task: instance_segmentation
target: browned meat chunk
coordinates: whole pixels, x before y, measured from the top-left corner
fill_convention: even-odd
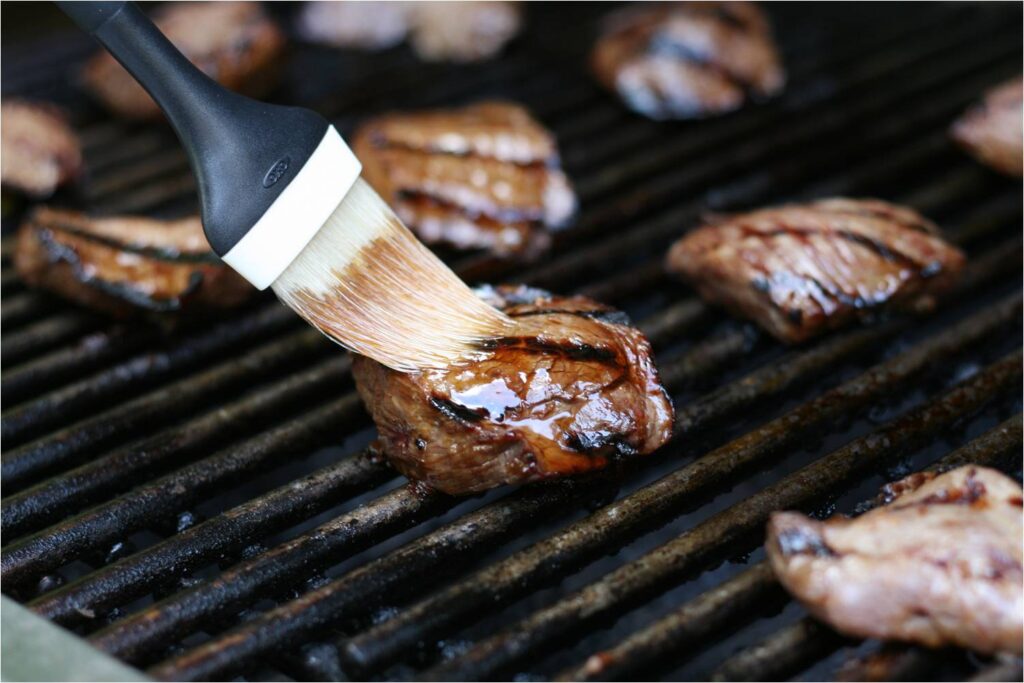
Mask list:
[[[483,60],[494,56],[518,33],[520,25],[520,14],[518,6],[511,2],[470,1],[466,2],[437,2],[415,3],[413,29],[410,41],[418,55],[425,60],[467,62]]]
[[[769,522],[767,548],[769,559],[779,581],[815,615],[842,632],[853,636],[911,641],[932,647],[954,644],[986,653],[1001,651],[1021,653],[1024,612],[1022,589],[1022,492],[1020,484],[992,469],[966,466],[939,476],[918,473],[890,488],[891,503],[854,519],[834,518],[823,523],[793,512],[776,513]]]
[[[173,44],[197,67],[226,87],[254,96],[266,94],[278,79],[280,58],[285,44],[284,34],[266,17],[257,2],[180,2],[166,5],[154,13],[154,21]],[[83,73],[84,81],[93,94],[115,113],[128,118],[139,119],[156,118],[161,114],[156,104],[143,89],[107,51],[100,51],[88,62]]]
[[[549,229],[563,226],[575,211],[576,199],[568,180],[559,167],[559,158],[554,138],[519,106],[498,102],[486,102],[455,110],[385,115],[369,121],[354,135],[353,149],[364,165],[364,176],[425,243],[443,243],[460,248],[484,248],[498,255],[528,258],[542,252],[550,243]]]
[[[647,339],[618,312],[582,297],[558,297],[523,286],[479,289],[482,296],[518,322],[517,336],[496,340],[473,363],[445,369],[402,375],[364,357],[354,358],[353,371],[359,392],[378,427],[381,447],[393,465],[405,475],[453,495],[603,468],[614,456],[650,453],[668,440],[672,433],[673,409],[657,375]]]
[[[988,92],[981,103],[968,110],[954,125],[951,131],[954,139],[980,161],[1007,175],[1021,177],[1024,172],[1024,133],[1021,126],[1024,115],[1024,81],[1018,77]]]
[[[206,241],[200,220],[196,217],[172,221],[162,221],[139,217],[91,218],[78,213],[39,207],[20,228],[15,256],[17,272],[29,284],[50,290],[78,303],[119,316],[141,311],[163,312],[225,308],[248,300],[255,290],[217,258]]]
[[[675,242],[668,254],[667,268],[691,281],[703,297],[751,318],[783,342],[798,343],[828,329],[836,328],[885,303],[920,310],[934,306],[934,295],[949,287],[963,266],[964,255],[941,238],[935,225],[912,210],[877,200],[830,199],[804,204],[794,204],[717,218]]]
[[[607,17],[605,31],[591,53],[591,65],[601,84],[618,94],[631,109],[654,119],[687,119],[719,114],[737,109],[748,99],[763,98],[777,94],[784,85],[785,75],[776,50],[768,21],[756,5],[744,2],[670,2],[630,7]]]
[[[386,48],[398,44],[408,36],[415,51],[423,60],[468,62],[486,59],[498,53],[518,32],[521,21],[518,5],[512,2],[363,2],[344,1],[340,2],[307,2],[298,21],[299,31],[306,39],[335,46],[373,50]]]
[[[409,30],[409,15],[411,4],[407,2],[340,0],[327,2],[305,2],[297,21],[297,29],[302,38],[313,42],[344,48],[354,48],[366,50],[379,50],[391,47],[403,41]]]
[[[51,195],[57,187],[73,180],[79,175],[82,167],[82,155],[79,141],[60,111],[53,106],[19,101],[5,101],[0,108],[0,118],[2,122],[2,139],[0,143],[0,177],[4,186],[16,189],[35,197],[43,197]]]

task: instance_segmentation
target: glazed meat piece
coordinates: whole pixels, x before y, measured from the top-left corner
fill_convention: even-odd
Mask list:
[[[950,286],[963,266],[964,255],[942,239],[936,226],[913,210],[876,200],[827,199],[805,204],[788,205],[714,219],[673,244],[667,258],[667,268],[691,282],[704,298],[751,318],[783,342],[798,343],[824,331],[838,327],[884,304],[925,311],[934,305],[934,295]]]
[[[967,465],[941,475],[919,473],[888,487],[889,504],[853,519],[836,518],[821,522],[793,512],[775,513],[768,526],[767,557],[779,581],[815,615],[842,632],[854,636],[911,641],[932,647],[954,644],[990,654],[997,651],[1022,652],[1022,489],[1018,483],[995,470]]]
[[[501,1],[489,2],[476,1],[456,2],[373,2],[344,1],[340,2],[308,2],[304,7],[298,21],[299,32],[305,39],[338,47],[378,50],[394,46],[408,37],[419,58],[429,61],[447,61],[466,62],[483,60],[495,56],[518,32],[521,21],[518,3]]]
[[[207,243],[198,216],[169,222],[139,217],[91,218],[78,213],[39,207],[20,228],[15,255],[15,265],[20,276],[31,285],[50,290],[78,303],[122,317],[141,311],[173,312],[186,310],[195,311],[231,307],[248,299],[255,291],[240,277],[218,259]]]
[[[352,370],[361,396],[378,427],[381,448],[396,469],[441,491],[460,494],[602,468],[614,457],[649,453],[670,439],[673,422],[672,405],[660,383],[647,339],[618,312],[582,297],[560,297],[522,286],[478,289],[481,296],[519,322],[516,336],[495,340],[472,362],[449,369],[400,374],[364,357],[355,357]]]
[[[257,97],[269,92],[277,80],[280,59],[285,43],[284,35],[264,14],[257,2],[182,2],[165,5],[154,13],[153,19],[166,36],[197,67],[226,87]],[[151,119],[161,116],[158,107],[143,89],[107,51],[100,51],[88,62],[83,73],[84,81],[92,93],[116,114],[132,119]]]
[[[425,243],[443,243],[463,249],[482,248],[501,256],[532,257],[542,252],[550,243],[549,230],[563,226],[576,210],[576,198],[564,173],[560,170],[558,152],[553,137],[520,106],[499,102],[484,102],[461,109],[381,116],[364,124],[353,138],[353,149],[364,165],[364,176]]]
[[[591,53],[591,65],[599,81],[622,98],[632,110],[654,119],[689,119],[724,113],[737,109],[747,100],[764,98],[777,94],[783,88],[785,77],[767,19],[755,4],[744,2],[671,2],[630,7],[608,16],[604,32]]]
[[[0,104],[0,118],[2,122],[0,145],[0,179],[3,185],[21,191],[34,197],[45,197],[51,195],[57,187],[74,180],[81,173],[82,159],[80,143],[61,112],[53,106],[14,100]]]
[[[1021,127],[1024,114],[1024,81],[1018,77],[988,92],[981,103],[968,110],[953,126],[951,132],[954,139],[981,162],[1007,175],[1021,177],[1024,172],[1024,134]]]

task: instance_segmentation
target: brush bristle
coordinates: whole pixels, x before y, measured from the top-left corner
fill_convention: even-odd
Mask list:
[[[480,355],[480,341],[508,335],[515,322],[477,297],[446,265],[416,239],[375,192],[360,178],[337,209],[298,257],[271,286],[281,300],[336,343],[404,373],[421,369],[445,367]]]

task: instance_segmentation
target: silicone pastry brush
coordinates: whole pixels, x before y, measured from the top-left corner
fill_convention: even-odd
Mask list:
[[[130,72],[160,106],[185,148],[197,182],[204,229],[212,248],[225,262],[260,290],[271,286],[280,299],[327,336],[347,348],[401,371],[447,366],[473,354],[482,340],[507,335],[515,323],[479,299],[454,273],[416,239],[372,189],[360,179],[361,165],[332,125],[314,111],[259,102],[227,90],[192,65],[132,2],[57,2],[64,12],[94,37]]]

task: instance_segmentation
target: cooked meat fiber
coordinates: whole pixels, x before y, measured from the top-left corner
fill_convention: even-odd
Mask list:
[[[462,249],[483,248],[501,256],[532,257],[542,252],[550,243],[549,230],[563,226],[576,210],[576,198],[565,174],[560,169],[555,139],[520,106],[499,102],[485,102],[460,109],[384,115],[366,122],[354,136],[353,149],[364,165],[364,176],[425,243],[443,243]]]
[[[968,110],[954,125],[951,132],[954,139],[981,162],[1007,175],[1021,177],[1024,172],[1024,131],[1021,124],[1024,119],[1024,81],[1018,77],[988,92],[981,103]]]
[[[521,20],[518,4],[511,2],[363,2],[344,1],[340,2],[306,2],[298,21],[299,32],[305,39],[338,47],[378,50],[394,46],[408,37],[416,53],[424,60],[466,62],[483,60],[495,56],[518,32]]]
[[[591,53],[591,66],[602,84],[619,95],[632,110],[655,119],[689,119],[724,113],[737,109],[747,100],[764,98],[777,94],[784,86],[785,76],[773,39],[768,21],[756,5],[744,2],[671,2],[636,6],[617,12],[607,18],[605,31]]]
[[[51,105],[12,100],[0,104],[0,136],[0,179],[3,185],[36,197],[48,197],[60,186],[77,178],[82,169],[82,157],[80,143],[61,111]]]
[[[478,289],[480,295],[519,322],[517,336],[493,341],[474,362],[450,368],[410,374],[398,373],[362,356],[353,360],[353,372],[358,389],[377,426],[383,452],[399,472],[447,493],[460,494],[603,468],[614,457],[649,453],[670,439],[673,422],[673,407],[660,383],[647,339],[618,312],[583,297],[560,297],[522,286]]]
[[[877,200],[826,199],[806,204],[792,204],[714,219],[685,236],[670,248],[666,267],[690,281],[704,298],[753,319],[782,342],[797,343],[846,323],[885,304],[916,310],[932,308],[935,295],[951,285],[964,264],[964,255],[942,239],[936,226],[913,210]]]
[[[246,282],[218,259],[207,243],[198,216],[170,222],[138,217],[92,218],[78,213],[41,207],[34,211],[20,229],[15,255],[17,273],[29,284],[52,291],[80,304],[122,317],[141,311],[173,312],[186,310],[197,311],[234,306],[250,298],[254,291]]]
[[[815,615],[842,632],[853,636],[911,641],[931,647],[958,645],[989,654],[999,651],[1021,653],[1024,604],[1022,589],[1022,490],[1018,483],[994,470],[969,465],[941,475],[917,474],[887,487],[890,503],[854,519],[836,518],[821,522],[793,512],[775,513],[768,526],[767,554],[778,580]]]
[[[276,82],[285,41],[284,34],[266,16],[257,2],[183,2],[167,4],[154,12],[153,19],[170,41],[197,67],[224,86],[255,97],[266,94]],[[90,91],[110,109],[119,115],[134,119],[152,119],[161,116],[158,107],[145,91],[107,51],[100,51],[85,66],[83,78]]]

